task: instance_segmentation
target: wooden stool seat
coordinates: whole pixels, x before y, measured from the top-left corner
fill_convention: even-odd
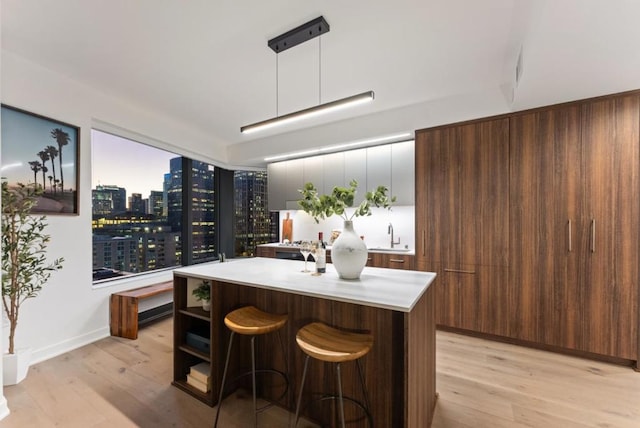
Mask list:
[[[253,306],[246,306],[233,311],[226,315],[224,321],[226,326],[233,332],[244,335],[260,335],[272,332],[281,328],[286,323],[288,315],[281,315],[268,313],[260,310]]]
[[[373,345],[373,338],[370,334],[355,333],[339,330],[322,323],[314,322],[303,327],[299,330],[296,336],[296,340],[301,349],[310,356],[316,359],[329,362],[342,362],[355,360],[363,356],[369,352]]]
[[[225,316],[224,322],[227,327],[231,331],[225,364],[221,383],[214,424],[214,428],[217,428],[225,388],[233,342],[234,335],[237,334],[251,336],[251,371],[238,375],[236,379],[250,374],[252,378],[252,390],[254,413],[254,427],[258,428],[258,413],[273,405],[273,403],[268,404],[258,409],[257,402],[256,373],[271,373],[279,375],[285,380],[285,389],[278,401],[284,397],[289,389],[289,380],[286,373],[273,369],[256,369],[255,346],[255,340],[256,336],[273,332],[277,333],[286,367],[289,367],[286,358],[286,352],[280,334],[280,330],[285,324],[288,318],[287,314],[281,315],[264,312],[253,306],[246,306],[232,311]]]
[[[310,357],[324,362],[335,363],[336,375],[337,395],[324,395],[318,400],[337,400],[341,426],[345,428],[344,401],[349,401],[363,410],[369,423],[369,428],[373,427],[373,421],[369,409],[369,405],[360,358],[367,354],[373,346],[373,336],[369,334],[350,332],[336,329],[320,322],[315,322],[306,325],[297,331],[296,342],[306,355],[296,409],[294,428],[297,424],[299,419],[304,388]],[[341,374],[341,363],[355,360],[356,363],[365,402],[364,404],[350,397],[343,396]]]

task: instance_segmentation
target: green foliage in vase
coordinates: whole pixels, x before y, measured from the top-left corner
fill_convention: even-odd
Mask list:
[[[50,240],[50,236],[44,233],[46,216],[31,216],[30,212],[37,202],[37,198],[42,194],[41,186],[18,184],[14,187],[9,187],[8,182],[2,181],[2,216],[1,220],[2,236],[2,292],[3,306],[10,323],[9,343],[8,353],[14,354],[14,341],[21,305],[27,299],[36,297],[53,272],[62,268],[63,258],[58,258],[47,263],[46,248]]]
[[[299,191],[303,198],[297,202],[300,208],[313,217],[317,224],[322,219],[333,215],[337,215],[350,222],[354,217],[372,215],[372,206],[390,209],[396,198],[387,195],[388,189],[384,186],[377,186],[375,190],[366,192],[365,198],[355,209],[351,215],[347,214],[346,209],[353,207],[358,184],[356,180],[351,180],[349,187],[344,187],[338,186],[334,187],[331,194],[319,195],[315,186],[311,183],[306,183],[303,188]]]
[[[201,284],[196,288],[192,291],[192,295],[195,296],[196,299],[200,301],[210,301],[210,294],[211,290],[210,286],[208,282],[203,280]]]

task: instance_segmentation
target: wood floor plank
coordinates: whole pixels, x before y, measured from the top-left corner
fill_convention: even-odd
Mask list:
[[[636,428],[640,426],[640,375],[629,368],[445,332],[437,332],[437,389],[439,393],[433,424],[433,428],[572,428],[585,427],[608,428]],[[12,414],[0,422],[1,428],[48,427],[68,428],[155,427],[198,428],[212,426],[215,410],[172,386],[172,322],[171,318],[144,325],[137,340],[110,337],[30,367],[28,378],[18,385],[3,388]],[[251,395],[245,391],[237,391],[225,400],[221,412],[221,428],[244,428],[253,424]],[[260,427],[288,427],[293,416],[283,409],[274,406],[260,415]],[[299,427],[314,427],[312,423],[303,420]]]

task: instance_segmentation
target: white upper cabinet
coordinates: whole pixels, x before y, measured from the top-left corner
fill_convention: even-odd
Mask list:
[[[396,205],[415,205],[415,145],[413,140],[390,145],[391,149],[391,195],[396,197]]]
[[[359,183],[355,204],[359,204],[367,192],[380,185],[386,186],[390,190],[389,194],[396,197],[396,205],[414,205],[414,182],[415,178],[414,141],[378,146],[274,163],[268,165],[268,193],[270,210],[298,209],[297,202],[301,196],[298,191],[307,182],[313,183],[321,194],[331,193],[335,186],[347,186],[354,179]]]
[[[315,156],[311,157],[302,159],[303,167],[303,184],[310,182],[315,185],[319,192],[322,192],[324,188],[324,171],[323,167],[324,161],[324,156]]]
[[[268,204],[269,210],[273,211],[285,209],[285,199],[286,171],[287,162],[278,162],[276,163],[272,163],[267,166],[268,180]]]
[[[354,203],[355,206],[362,201],[367,187],[367,149],[359,149],[345,152],[344,165],[344,181],[343,185],[347,187],[351,181],[355,179],[358,183],[358,189]]]
[[[363,195],[367,191],[375,190],[379,186],[384,186],[391,191],[391,145],[382,145],[373,147],[367,148],[367,176],[366,189],[361,187],[360,188]]]
[[[291,210],[299,208],[297,202],[301,197],[299,190],[303,187],[304,181],[304,163],[297,160],[286,161],[287,167],[285,189],[285,209]]]
[[[333,153],[322,156],[323,158],[324,189],[318,189],[325,194],[330,194],[335,186],[344,186],[345,182],[345,152],[339,152],[337,153]]]

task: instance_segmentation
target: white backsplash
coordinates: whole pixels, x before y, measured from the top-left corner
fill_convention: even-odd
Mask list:
[[[415,250],[415,206],[393,206],[391,211],[381,208],[372,208],[372,216],[357,217],[353,218],[355,232],[363,236],[368,247],[390,247],[390,236],[387,232],[389,223],[393,225],[395,242],[400,238],[400,244],[395,246],[404,248],[406,244],[410,250]],[[311,216],[300,210],[282,210],[280,214],[280,221],[285,218],[288,212],[293,222],[293,241],[318,239],[318,232],[323,232],[325,241],[329,241],[332,229],[343,229],[343,219],[335,215],[317,224]],[[354,210],[349,208],[348,215],[352,214]],[[282,225],[280,225],[280,233],[282,233]],[[282,241],[282,235],[279,240]]]

